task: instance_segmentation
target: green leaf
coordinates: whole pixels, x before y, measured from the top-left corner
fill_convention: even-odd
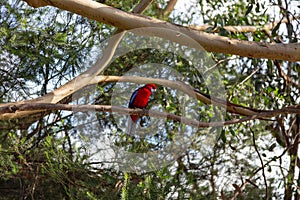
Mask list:
[[[226,143],[227,140],[225,131],[224,128],[221,132],[220,137],[224,144],[225,143]]]
[[[245,14],[246,17],[252,10],[253,6],[252,2],[251,4],[249,4]]]
[[[231,128],[229,128],[229,130],[232,136],[235,136],[236,135],[235,131]]]
[[[255,11],[258,12],[260,12],[260,5],[257,1]]]

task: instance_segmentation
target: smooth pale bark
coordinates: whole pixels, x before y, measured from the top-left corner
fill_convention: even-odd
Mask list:
[[[283,18],[282,20],[273,22],[260,27],[258,26],[249,26],[245,25],[241,26],[225,26],[221,28],[223,28],[228,31],[236,33],[237,32],[249,32],[264,31],[268,33],[270,36],[272,29],[274,29],[280,22],[280,24],[284,23],[288,23],[290,21],[296,20],[296,18],[292,17],[288,18]],[[204,31],[209,28],[214,28],[210,25],[193,25],[189,27],[200,31]],[[210,31],[213,32],[218,32],[220,28],[220,27],[217,27]]]
[[[130,82],[140,84],[153,83],[178,90],[183,92],[191,97],[203,102],[208,105],[213,104],[220,107],[226,108],[228,112],[238,114],[244,116],[249,116],[249,118],[244,118],[245,121],[256,119],[265,119],[269,118],[285,113],[296,113],[296,114],[300,113],[300,105],[292,106],[285,108],[277,110],[260,110],[231,103],[225,100],[216,98],[211,98],[206,95],[196,91],[190,86],[182,82],[178,81],[173,81],[162,79],[140,77],[122,76],[95,76],[88,84],[95,84],[103,82]],[[33,100],[31,101],[10,103],[6,104],[0,104],[0,120],[4,120],[17,118],[24,117],[30,114],[41,112],[40,108],[36,108],[35,110],[30,110],[30,105],[47,105],[51,106],[50,102]],[[28,105],[27,109],[15,109],[24,104]],[[54,104],[52,106],[55,107]],[[49,104],[42,104],[47,103]]]
[[[34,7],[40,7],[49,5],[73,12],[78,14],[119,28],[125,30],[147,27],[158,27],[171,29],[187,35],[199,43],[202,47],[208,51],[229,54],[233,54],[247,57],[260,58],[265,58],[275,60],[300,61],[300,44],[297,43],[293,44],[285,44],[244,41],[223,37],[199,31],[186,27],[169,23],[164,21],[136,14],[125,12],[106,5],[89,0],[24,0],[30,5]],[[162,34],[161,37],[168,37]],[[175,38],[165,38],[172,40]],[[184,44],[184,41],[180,42]]]

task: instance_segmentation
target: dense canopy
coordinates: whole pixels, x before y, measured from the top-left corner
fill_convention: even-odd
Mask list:
[[[131,0],[125,1],[113,0],[49,0],[8,0],[0,3],[0,199],[105,199],[299,199],[300,183],[299,165],[300,105],[300,1],[189,0]],[[149,83],[156,84],[157,88],[150,98],[146,109],[129,109],[128,104],[132,93],[138,88]],[[126,132],[130,113],[139,115],[134,134]]]

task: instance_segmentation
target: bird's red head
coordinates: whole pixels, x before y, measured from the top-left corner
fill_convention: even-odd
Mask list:
[[[146,84],[145,87],[150,88],[151,91],[155,91],[157,87],[155,84]]]

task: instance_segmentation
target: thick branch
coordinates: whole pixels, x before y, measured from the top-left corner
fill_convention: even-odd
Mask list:
[[[248,57],[273,59],[293,61],[300,61],[300,44],[275,44],[237,40],[206,33],[178,25],[172,24],[167,22],[152,18],[126,12],[116,9],[112,7],[89,0],[63,0],[65,1],[57,0],[24,0],[30,5],[34,7],[49,5],[73,12],[78,14],[119,28],[125,30],[129,30],[137,28],[152,27],[157,27],[171,29],[187,35],[197,42],[208,51],[232,54]],[[163,37],[171,40],[175,40],[185,44],[184,39],[179,37],[175,38],[171,38],[162,31],[159,37]],[[143,34],[151,35],[152,33],[143,32]],[[45,4],[40,3],[41,1]]]
[[[130,82],[140,84],[154,83],[165,87],[169,87],[183,92],[193,98],[195,98],[204,103],[208,105],[212,104],[218,106],[225,108],[229,112],[234,113],[245,116],[251,116],[257,114],[262,110],[259,110],[242,106],[228,102],[226,100],[218,98],[212,96],[212,97],[202,93],[189,85],[185,84],[184,82],[176,81],[172,81],[164,79],[149,78],[132,76],[96,76],[88,82],[87,81],[86,86],[88,85],[97,84],[103,82]],[[69,83],[61,87],[68,92],[62,93],[60,88],[39,98],[24,102],[19,102],[4,104],[0,104],[0,110],[7,106],[25,103],[57,103],[60,101],[56,101],[67,97],[70,93],[66,85],[69,85]],[[0,114],[0,120],[10,119],[17,118],[21,118],[37,112],[38,111],[23,111],[25,112],[12,113]],[[55,102],[48,100],[56,99]],[[59,96],[55,95],[59,94]],[[75,86],[71,85],[73,87]]]
[[[235,104],[219,98],[217,97],[207,95],[202,93],[189,85],[185,84],[184,82],[176,81],[172,81],[164,79],[148,78],[143,77],[119,76],[95,76],[87,85],[95,84],[103,82],[130,82],[140,84],[154,83],[159,85],[163,85],[163,86],[172,88],[183,92],[193,98],[195,98],[204,103],[209,105],[211,104],[222,107],[227,109],[228,112],[237,114],[245,116],[259,116],[264,117],[264,115],[260,115],[258,114],[264,113],[266,116],[266,112],[271,114],[265,118],[272,116],[272,111],[268,110],[260,110],[256,109]],[[14,105],[22,104],[24,103],[28,104],[33,103],[52,103],[50,102],[40,100],[44,98],[40,98],[29,101],[3,104],[0,104],[0,120],[19,118],[24,117],[37,112],[32,110],[30,111],[22,111],[16,113],[14,112],[3,112],[1,115],[1,110],[4,110]],[[54,95],[50,93],[44,96],[50,95]],[[290,113],[294,113],[293,111],[289,111]]]
[[[257,114],[263,110],[260,110],[235,104],[227,101],[225,99],[221,99],[216,97],[207,95],[199,91],[191,86],[179,81],[172,81],[164,79],[160,79],[152,78],[124,76],[97,76],[89,83],[92,84],[96,84],[102,82],[131,82],[139,84],[155,83],[159,85],[163,85],[163,86],[172,88],[183,92],[193,98],[195,98],[200,101],[208,105],[212,105],[211,104],[225,108],[228,112],[237,114],[245,116],[251,116]]]

